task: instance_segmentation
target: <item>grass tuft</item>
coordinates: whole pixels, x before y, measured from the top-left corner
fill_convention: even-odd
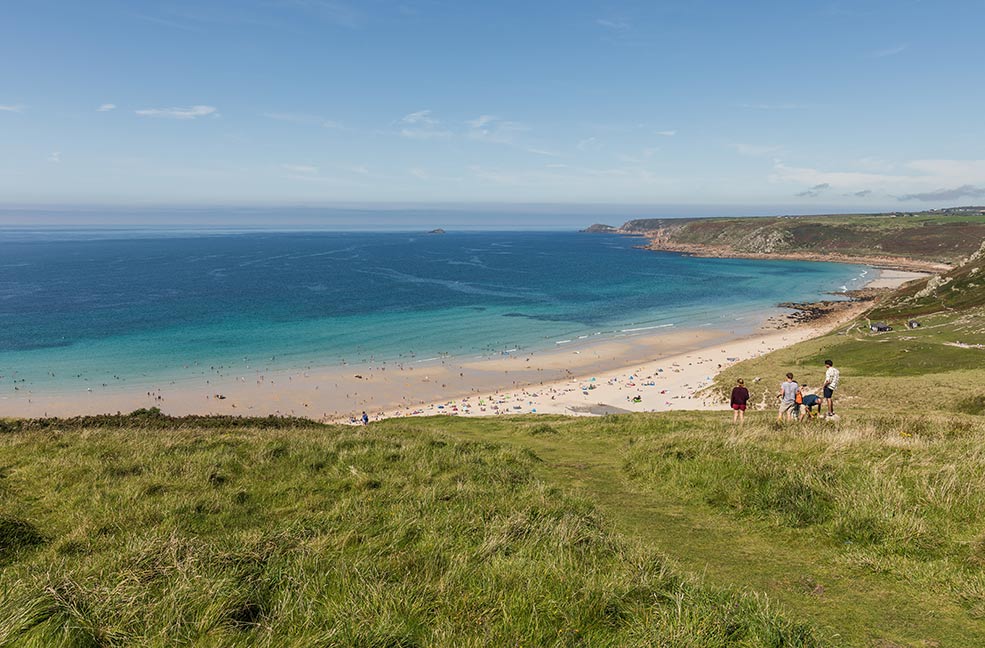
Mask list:
[[[12,516],[0,514],[0,565],[10,560],[20,551],[40,546],[48,542],[43,534],[29,521]]]

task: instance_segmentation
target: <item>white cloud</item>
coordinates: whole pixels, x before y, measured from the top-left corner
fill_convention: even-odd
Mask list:
[[[583,151],[600,147],[599,146],[599,142],[596,137],[592,136],[581,140],[576,144],[576,149]]]
[[[0,112],[10,112],[19,113],[24,112],[25,106],[17,104],[19,105],[0,105]]]
[[[50,153],[47,157],[47,161],[54,163],[60,163],[62,160],[62,152],[57,151]]]
[[[362,175],[370,175],[370,169],[365,165],[355,165],[348,168],[350,172],[357,174]]]
[[[749,157],[761,157],[774,156],[780,154],[784,151],[784,147],[776,145],[766,145],[737,143],[733,143],[729,145],[741,155]]]
[[[531,130],[525,125],[490,115],[482,115],[465,123],[471,127],[466,134],[469,139],[484,142],[509,146],[536,155],[555,157],[560,156],[558,152],[537,146],[532,146],[522,141],[520,135]]]
[[[317,166],[302,164],[282,164],[281,167],[282,168],[293,173],[308,175],[316,175],[320,172]]]
[[[408,170],[409,174],[421,180],[429,180],[431,177],[430,173],[426,170],[422,168],[415,167]]]
[[[164,108],[144,109],[136,110],[135,113],[141,116],[166,118],[188,120],[206,116],[219,117],[216,107],[205,105],[196,105],[189,107],[180,107]]]
[[[779,161],[774,164],[773,170],[768,179],[775,183],[787,183],[812,187],[827,185],[838,191],[855,193],[866,192],[894,195],[907,200],[946,200],[963,195],[969,197],[976,196],[975,189],[985,185],[985,160],[924,159],[911,161],[902,166],[902,171],[897,173],[860,171],[828,171],[805,167],[793,167]]]
[[[901,53],[907,49],[908,45],[906,44],[902,44],[897,46],[875,51],[871,53],[871,56],[875,58],[881,58],[893,56]]]
[[[499,121],[499,118],[491,115],[482,115],[477,118],[466,122],[471,128],[476,129],[480,129],[489,124],[494,122]]]
[[[675,129],[671,130],[667,130],[657,131],[654,134],[658,136],[668,137],[672,137],[676,135],[678,131]]]
[[[99,106],[96,110],[98,112],[106,112],[114,110],[118,107],[112,103],[104,103]]]
[[[629,30],[632,26],[628,21],[620,19],[608,18],[600,18],[595,21],[596,24],[611,30],[620,32]]]
[[[857,188],[861,189],[873,186],[883,186],[899,181],[903,177],[884,174],[848,171],[825,171],[804,167],[794,167],[788,166],[782,162],[776,162],[773,168],[773,172],[769,177],[770,182],[785,182],[808,186],[829,185],[842,190]]]
[[[437,129],[427,128],[416,129],[410,128],[405,128],[400,131],[400,136],[410,139],[424,140],[437,139],[444,139],[449,138],[454,134],[449,131]]]
[[[865,171],[878,172],[887,172],[892,171],[897,167],[894,163],[878,157],[867,156],[860,158],[855,161],[858,167]]]
[[[410,139],[424,140],[449,138],[454,134],[450,131],[440,127],[440,121],[432,117],[432,111],[428,109],[409,113],[396,122],[405,126],[400,131],[400,136]]]
[[[426,109],[407,114],[400,119],[398,123],[409,124],[414,124],[435,125],[439,122],[431,117],[432,112],[430,109]]]

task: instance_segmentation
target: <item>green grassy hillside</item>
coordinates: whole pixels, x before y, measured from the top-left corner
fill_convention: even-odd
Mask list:
[[[670,219],[640,219],[626,222],[621,229],[627,232],[657,235],[664,244],[710,246],[726,251],[756,254],[804,253],[855,256],[892,256],[938,263],[953,264],[977,250],[980,242],[985,238],[985,214],[925,212],[913,214],[829,215],[821,216],[785,217]]]
[[[903,324],[907,319],[940,312],[963,315],[967,318],[981,315],[976,311],[985,305],[985,242],[957,267],[939,276],[932,277],[907,285],[872,311],[870,318],[891,320]]]
[[[174,421],[143,415],[128,429],[96,419],[22,426],[0,438],[0,646],[224,645],[263,646],[577,646],[676,645],[825,646],[824,634],[782,614],[766,599],[688,576],[640,540],[617,532],[603,509],[540,471],[543,460],[530,448],[501,437],[472,438],[437,420],[357,429],[294,425],[277,429],[242,420],[223,430],[215,419]],[[546,428],[513,423],[526,438]]]
[[[557,417],[392,420],[355,430],[298,422],[274,428],[262,421],[209,419],[169,420],[147,412],[128,424],[116,417],[8,425],[0,443],[0,646],[226,645],[307,646],[970,646],[985,643],[985,458],[985,421],[964,413],[932,420],[886,415],[837,426],[773,428],[765,415],[737,431],[719,413],[568,419]]]

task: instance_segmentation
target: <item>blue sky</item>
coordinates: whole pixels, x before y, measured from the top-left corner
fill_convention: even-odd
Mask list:
[[[0,203],[7,205],[107,204],[308,205],[375,203],[597,203],[808,212],[835,209],[907,209],[985,202],[985,1],[664,2],[365,0],[109,1],[0,0]]]

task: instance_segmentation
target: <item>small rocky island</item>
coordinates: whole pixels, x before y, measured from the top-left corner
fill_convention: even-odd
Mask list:
[[[426,233],[436,235],[445,234],[446,232],[444,229],[440,228],[436,228]]]

